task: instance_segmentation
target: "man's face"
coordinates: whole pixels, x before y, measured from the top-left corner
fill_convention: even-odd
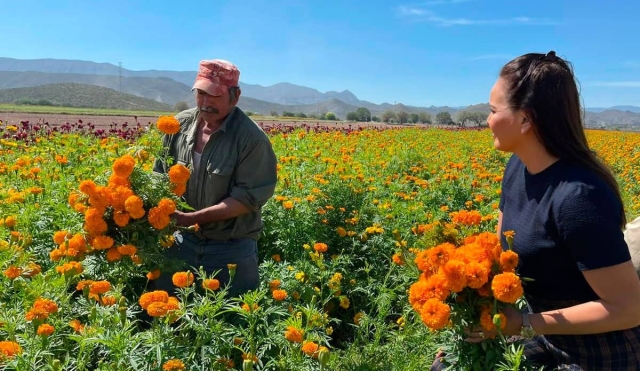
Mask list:
[[[214,96],[209,94],[203,90],[197,89],[196,92],[196,103],[201,117],[208,123],[221,123],[227,116],[235,106],[237,104],[240,93],[238,89],[238,95],[232,100],[228,89],[225,89],[222,95]]]

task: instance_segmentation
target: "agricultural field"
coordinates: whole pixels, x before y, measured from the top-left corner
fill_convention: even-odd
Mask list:
[[[174,276],[180,295],[170,298],[147,291],[148,282],[156,277],[161,262],[158,257],[175,228],[162,220],[171,208],[181,206],[176,194],[178,180],[158,180],[149,172],[155,158],[163,156],[159,133],[151,116],[135,121],[96,125],[95,118],[66,118],[66,122],[25,118],[4,119],[0,127],[0,368],[11,370],[418,370],[427,369],[439,347],[451,340],[448,332],[429,329],[426,316],[414,309],[411,288],[421,274],[415,258],[423,251],[447,242],[461,246],[474,236],[495,233],[501,178],[508,155],[494,150],[489,130],[457,130],[422,127],[324,125],[263,122],[279,159],[279,180],[275,195],[264,208],[265,231],[259,243],[261,288],[240,298],[228,298],[212,277]],[[640,215],[640,133],[589,130],[588,137],[594,149],[612,167],[621,185],[629,219]],[[118,230],[111,241],[101,235],[101,221],[88,215],[102,203],[101,213],[113,218],[103,230]],[[112,196],[109,203],[103,198],[108,189],[125,196],[142,195],[138,210]],[[149,216],[135,218],[137,211]]]

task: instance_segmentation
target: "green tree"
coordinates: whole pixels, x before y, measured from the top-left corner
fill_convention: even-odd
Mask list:
[[[371,120],[374,122],[379,122],[380,120],[381,119],[377,116],[372,116]]]
[[[364,107],[361,107],[356,110],[357,121],[367,122],[371,121],[371,115],[372,117],[370,110]]]
[[[408,113],[405,111],[400,111],[396,113],[398,120],[401,123],[399,124],[407,123],[409,120],[409,113]]]
[[[296,117],[303,118],[307,118],[307,115],[305,113],[301,112],[300,112],[296,114]]]
[[[453,121],[450,113],[446,111],[440,111],[436,116],[436,123],[439,125],[451,125],[454,123]]]
[[[277,111],[273,110],[270,112],[270,116],[274,117],[278,117],[279,116]]]
[[[411,113],[409,118],[409,122],[414,123],[419,123],[420,121],[420,117],[418,113]]]
[[[352,112],[347,113],[346,120],[349,121],[359,121],[359,118],[357,113],[352,111]]]
[[[430,113],[424,111],[420,111],[422,112],[419,112],[420,122],[424,124],[431,124],[432,122],[432,118]]]
[[[486,125],[486,122],[488,114],[484,112],[478,111],[469,111],[465,110],[458,113],[457,118],[458,122],[463,126],[468,122],[475,125],[480,126]]]
[[[384,111],[381,117],[382,121],[388,123],[397,118],[397,117],[395,112],[391,110]]]
[[[325,115],[326,120],[334,121],[338,120],[337,119],[336,115],[332,112],[327,112]]]

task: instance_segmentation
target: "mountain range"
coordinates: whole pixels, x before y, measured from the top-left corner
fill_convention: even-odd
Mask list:
[[[192,107],[194,103],[191,87],[196,75],[196,71],[181,71],[151,70],[137,71],[125,69],[110,63],[99,63],[88,61],[57,59],[17,59],[0,57],[0,89],[25,88],[53,84],[70,83],[99,86],[120,92],[152,100],[169,105],[174,105],[178,102],[185,102]],[[315,114],[333,112],[340,118],[345,119],[347,113],[362,107],[368,108],[373,115],[380,115],[386,110],[403,111],[410,113],[428,112],[434,115],[442,111],[446,111],[452,114],[465,110],[488,112],[488,104],[484,103],[463,107],[434,106],[420,107],[386,103],[378,104],[361,100],[349,90],[321,92],[316,89],[284,82],[269,86],[264,86],[240,82],[242,97],[238,105],[245,110],[266,114],[275,111],[279,113],[286,111],[298,113]],[[586,108],[585,121],[588,126],[640,126],[640,107],[629,106]]]

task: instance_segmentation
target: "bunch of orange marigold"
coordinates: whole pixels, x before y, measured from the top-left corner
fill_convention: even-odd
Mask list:
[[[515,272],[518,262],[518,255],[510,249],[503,252],[498,237],[493,233],[485,232],[465,238],[464,243],[457,247],[450,243],[443,243],[431,248],[417,252],[415,262],[421,273],[417,282],[411,285],[409,292],[409,302],[427,327],[433,330],[440,330],[447,326],[480,325],[487,331],[495,330],[496,323],[503,329],[506,325],[506,319],[501,310],[507,305],[513,305],[524,294],[520,278]],[[508,235],[507,241],[512,241]]]
[[[73,234],[67,231],[59,231],[54,234],[53,238],[58,247],[50,253],[51,260],[58,261],[65,257],[69,260],[81,261],[88,254],[104,254],[104,258],[109,262],[114,262],[128,256],[134,264],[141,264],[148,257],[152,256],[158,257],[177,227],[172,225],[170,215],[174,213],[190,175],[190,171],[182,165],[174,165],[169,170],[169,181],[146,170],[143,158],[126,154],[114,160],[107,183],[102,185],[88,179],[80,182],[78,189],[71,192],[68,201],[72,208],[84,216],[83,233]],[[176,184],[181,185],[183,189],[177,189]]]

